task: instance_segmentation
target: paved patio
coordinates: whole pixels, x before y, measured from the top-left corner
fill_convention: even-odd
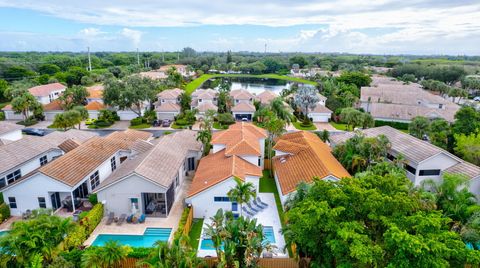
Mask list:
[[[184,207],[184,200],[187,195],[192,179],[191,177],[186,177],[171,209],[169,216],[165,218],[146,217],[145,223],[139,224],[130,224],[125,222],[119,226],[114,222],[110,225],[106,225],[107,218],[105,216],[100,223],[90,236],[84,243],[85,246],[90,246],[99,234],[119,234],[142,235],[145,231],[146,228],[171,228],[172,230],[169,240],[170,242],[178,226]]]
[[[14,222],[22,220],[22,218],[18,216],[11,216],[11,217],[2,223],[0,225],[0,231],[8,230],[11,229],[11,226]]]
[[[262,201],[268,204],[268,207],[262,211],[259,212],[253,217],[257,219],[257,223],[261,224],[264,226],[271,226],[274,231],[275,243],[272,244],[277,248],[273,250],[275,258],[281,258],[288,257],[288,252],[284,252],[285,245],[285,241],[283,236],[280,232],[281,228],[281,224],[280,220],[276,206],[274,195],[273,193],[259,193],[258,195]],[[216,257],[216,253],[214,249],[210,250],[201,249],[202,239],[206,225],[211,223],[211,219],[205,219],[200,238],[198,250],[197,255],[199,257],[205,257],[207,256]]]

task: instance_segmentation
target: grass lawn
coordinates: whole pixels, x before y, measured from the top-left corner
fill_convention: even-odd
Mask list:
[[[302,122],[298,121],[296,122],[292,122],[292,123],[295,127],[296,129],[301,130],[317,130],[316,126],[313,123],[312,125],[308,127],[304,127],[302,126]]]
[[[313,85],[317,85],[316,82],[299,78],[282,75],[274,74],[263,74],[259,75],[247,74],[205,74],[192,81],[185,86],[185,90],[189,95],[199,87],[206,81],[212,78],[225,77],[235,77],[256,78],[266,78],[283,80]]]
[[[221,130],[228,129],[228,125],[222,125],[218,122],[214,122],[213,124],[213,128],[216,129]]]
[[[149,124],[145,123],[143,124],[142,124],[134,126],[129,126],[129,129],[142,129],[149,128],[152,126]]]
[[[340,123],[330,122],[331,125],[335,128],[339,130],[350,131],[347,129],[347,125],[342,123]]]
[[[191,246],[195,251],[197,251],[201,233],[204,220],[205,219],[193,219],[192,225],[189,233],[189,237]]]
[[[176,125],[176,124],[177,123],[173,122],[170,127],[173,129],[187,129],[191,126],[187,125],[183,126]]]

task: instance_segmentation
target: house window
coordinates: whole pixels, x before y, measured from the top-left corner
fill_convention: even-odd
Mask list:
[[[431,170],[420,170],[419,172],[419,176],[436,176],[440,175],[440,172],[442,172],[438,169],[433,169]]]
[[[232,209],[230,210],[234,211],[238,211],[238,204],[236,202],[232,202]]]
[[[261,157],[259,157],[258,160],[258,166],[261,166]]]
[[[195,159],[194,157],[190,157],[189,159],[188,157],[188,171],[196,170],[195,169]]]
[[[100,184],[99,173],[97,170],[96,172],[91,175],[90,178],[91,189],[93,190]]]
[[[6,183],[6,181],[4,177],[2,178],[0,178],[0,188],[1,188],[5,187]]]
[[[443,108],[443,104],[439,104],[439,109],[442,109]]]
[[[387,159],[391,160],[389,161],[393,161],[397,158],[391,154],[387,153]]]
[[[214,202],[230,202],[230,201],[229,197],[223,197],[215,196],[214,198]]]
[[[38,197],[39,207],[42,208],[46,208],[46,201],[45,197]]]
[[[17,180],[21,178],[21,171],[19,170],[17,170],[7,175],[6,177],[8,184],[10,184]]]
[[[48,161],[47,156],[43,156],[38,160],[40,161],[40,165],[42,166],[48,163]]]
[[[116,168],[116,159],[117,158],[113,157],[111,159],[111,167],[112,173]]]
[[[179,185],[179,176],[178,173],[175,179],[175,181],[177,188]]]
[[[411,166],[406,164],[405,167],[405,169],[409,172],[414,175],[416,174],[416,169]]]
[[[201,101],[202,103],[202,99],[198,99],[199,104]]]
[[[15,197],[8,197],[9,203],[10,208],[12,209],[16,209],[17,207],[17,205]]]

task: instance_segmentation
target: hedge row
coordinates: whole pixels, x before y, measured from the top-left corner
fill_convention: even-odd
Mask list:
[[[79,224],[75,226],[75,227],[67,236],[64,241],[64,248],[67,249],[75,248],[81,246],[83,243],[89,236],[98,225],[102,219],[104,210],[103,204],[99,203],[94,206],[88,213],[87,215],[80,220]]]
[[[10,210],[9,206],[5,203],[1,203],[3,204],[0,204],[0,223],[4,221],[10,217]]]
[[[379,120],[375,120],[375,127],[388,126],[389,126],[396,129],[403,130],[408,130],[409,124],[409,123],[402,122],[384,121]]]
[[[188,216],[191,208],[187,207],[183,210],[183,211],[180,219],[178,228],[174,234],[174,239],[179,239],[183,234],[183,233]]]

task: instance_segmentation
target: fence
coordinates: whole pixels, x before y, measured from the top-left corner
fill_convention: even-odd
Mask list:
[[[270,160],[271,159],[264,159],[264,169],[268,170],[272,170],[272,164]]]
[[[188,236],[192,225],[193,219],[193,207],[194,206],[190,207],[189,213],[187,217],[183,232],[184,235]]]
[[[259,266],[263,268],[300,268],[298,263],[295,259],[289,258],[261,258],[259,262]],[[142,266],[137,266],[136,262],[139,260],[135,258],[128,258],[112,267],[115,268],[128,268],[147,267],[146,265]],[[217,259],[215,258],[205,258],[206,265],[210,268],[216,267],[216,263]],[[304,266],[307,267],[309,266]]]

